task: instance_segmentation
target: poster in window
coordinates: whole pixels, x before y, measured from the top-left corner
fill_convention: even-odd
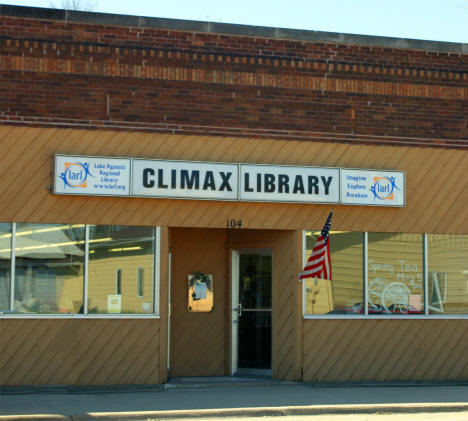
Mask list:
[[[188,274],[188,308],[189,312],[209,312],[213,311],[213,278],[211,274],[206,274],[199,272],[195,273]]]

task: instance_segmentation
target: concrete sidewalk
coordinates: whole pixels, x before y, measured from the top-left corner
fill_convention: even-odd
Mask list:
[[[393,385],[373,386],[319,386],[303,383],[270,382],[218,380],[199,382],[189,381],[176,384],[169,384],[161,388],[143,388],[138,391],[117,391],[111,389],[98,391],[89,389],[62,391],[62,393],[4,393],[0,395],[0,421],[37,420],[131,420],[193,418],[248,416],[266,416],[340,414],[398,413],[467,411],[468,420],[468,385],[449,385],[399,386]]]

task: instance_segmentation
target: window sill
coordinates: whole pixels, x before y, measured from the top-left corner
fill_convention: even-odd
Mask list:
[[[160,315],[152,314],[139,314],[141,315],[133,314],[90,314],[86,315],[80,314],[0,314],[0,320],[13,319],[160,319]]]
[[[346,315],[340,314],[342,315],[303,315],[303,320],[338,319],[349,320],[349,319],[372,320],[389,320],[387,319],[396,320],[434,320],[441,319],[445,320],[450,319],[468,319],[468,315],[455,315],[457,314],[449,315]]]

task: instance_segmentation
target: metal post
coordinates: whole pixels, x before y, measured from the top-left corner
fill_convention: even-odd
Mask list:
[[[153,289],[153,313],[159,316],[160,314],[160,296],[161,262],[161,229],[159,226],[154,229],[155,240],[154,247],[154,266]]]
[[[428,278],[428,251],[427,234],[423,234],[423,271],[424,293],[424,314],[427,316],[429,313],[429,299],[428,295],[429,291]]]
[[[367,317],[368,313],[368,303],[369,299],[368,280],[368,232],[364,232],[363,235],[363,262],[364,290],[364,313]]]
[[[167,369],[169,372],[170,368],[170,351],[171,329],[171,290],[172,258],[172,254],[173,253],[169,252],[168,257],[168,315],[167,338]]]
[[[16,223],[11,223],[11,247],[10,254],[11,258],[10,283],[10,303],[9,307],[10,311],[14,311],[15,288],[15,278],[16,260],[15,256],[16,240]]]
[[[85,250],[84,273],[84,288],[83,301],[84,299],[83,308],[83,312],[84,314],[88,314],[88,284],[89,262],[89,225],[85,224]]]

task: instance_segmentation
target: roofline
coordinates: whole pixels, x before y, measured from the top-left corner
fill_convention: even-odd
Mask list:
[[[435,41],[401,38],[340,33],[259,26],[175,19],[91,12],[9,5],[0,5],[0,15],[23,18],[68,21],[86,24],[153,28],[169,30],[220,34],[288,40],[326,43],[360,45],[361,46],[406,49],[451,53],[468,54],[468,43],[462,43]]]

